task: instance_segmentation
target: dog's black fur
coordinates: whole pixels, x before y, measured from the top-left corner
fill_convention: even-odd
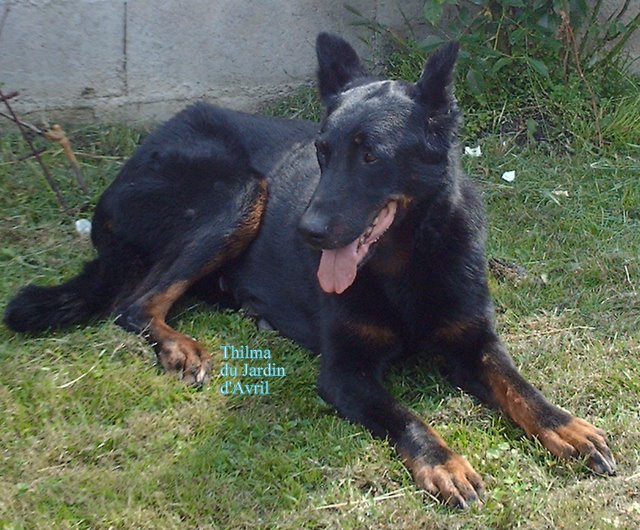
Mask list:
[[[322,124],[253,116],[200,103],[184,110],[148,137],[101,198],[94,215],[92,237],[98,256],[80,275],[59,287],[26,287],[9,303],[4,322],[16,331],[36,331],[81,322],[95,316],[113,314],[124,328],[147,333],[164,367],[195,383],[202,383],[211,367],[210,356],[200,344],[168,327],[164,319],[172,304],[188,290],[206,287],[218,301],[242,307],[286,336],[322,355],[317,391],[346,418],[364,424],[376,435],[391,439],[419,485],[452,504],[465,506],[483,494],[479,475],[418,417],[398,403],[383,386],[383,373],[390,362],[415,354],[441,357],[451,381],[506,414],[559,457],[583,457],[597,473],[614,473],[615,465],[602,431],[548,403],[518,372],[494,330],[492,306],[485,273],[483,207],[474,186],[460,171],[456,141],[459,114],[450,84],[459,46],[450,42],[431,55],[417,84],[372,78],[350,45],[338,37],[322,33],[317,40],[319,91],[328,112]]]

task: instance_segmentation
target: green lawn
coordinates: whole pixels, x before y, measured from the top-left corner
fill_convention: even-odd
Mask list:
[[[150,349],[142,339],[106,322],[39,336],[15,335],[0,325],[0,528],[181,528],[391,529],[520,528],[640,528],[640,163],[637,149],[626,156],[559,155],[539,147],[515,147],[501,137],[482,139],[483,157],[463,159],[468,172],[475,177],[485,196],[490,217],[489,255],[520,264],[529,274],[519,281],[491,279],[500,330],[521,370],[556,403],[607,430],[620,468],[617,477],[599,478],[578,463],[561,463],[503,418],[481,406],[420,364],[396,370],[388,379],[394,394],[427,419],[484,476],[489,494],[484,507],[461,513],[438,505],[417,489],[387,442],[373,439],[364,429],[341,420],[314,393],[318,359],[275,334],[258,334],[252,323],[233,313],[214,313],[208,306],[187,300],[174,313],[174,326],[208,345],[220,370],[223,343],[271,349],[273,361],[286,368],[287,377],[272,380],[269,396],[222,396],[219,375],[204,391],[196,391],[159,372]],[[73,219],[90,215],[89,211],[69,217],[60,214],[35,162],[16,160],[25,150],[17,135],[0,138],[0,298],[3,304],[24,282],[51,284],[73,275],[93,253],[89,243],[74,232]],[[95,200],[140,138],[133,130],[114,128],[76,131],[70,133]],[[52,147],[44,158],[58,180],[68,181],[71,176],[62,154]],[[70,203],[78,206],[85,201],[68,183],[63,187]],[[502,171],[516,170],[513,184],[501,180]]]

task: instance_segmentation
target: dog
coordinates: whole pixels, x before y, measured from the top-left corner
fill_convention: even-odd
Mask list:
[[[445,376],[455,385],[503,413],[557,457],[583,459],[597,474],[615,474],[616,465],[603,431],[553,405],[519,373],[495,331],[493,306],[486,279],[484,206],[472,182],[461,172],[456,138],[460,116],[451,86],[459,44],[448,42],[430,56],[417,83],[379,79],[369,73],[352,47],[339,37],[324,33],[317,37],[318,88],[327,113],[321,123],[256,116],[199,103],[179,113],[146,138],[101,197],[94,213],[92,239],[98,255],[80,274],[62,285],[51,287],[27,286],[9,303],[3,319],[9,328],[21,332],[43,331],[110,315],[125,329],[145,334],[154,346],[161,366],[192,384],[203,385],[213,365],[205,346],[171,328],[165,320],[169,310],[186,292],[194,292],[225,305],[244,308],[248,313],[321,357],[318,394],[344,417],[391,441],[419,487],[453,506],[466,507],[484,496],[482,477],[418,416],[399,403],[382,385],[386,367],[415,354],[441,359]]]

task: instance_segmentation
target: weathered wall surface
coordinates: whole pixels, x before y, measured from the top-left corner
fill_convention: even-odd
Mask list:
[[[341,34],[358,46],[365,55],[368,49],[357,40],[368,31],[352,24],[357,18],[344,7],[343,0],[0,0],[0,81],[5,91],[18,90],[21,94],[14,104],[19,112],[34,119],[61,119],[78,122],[103,121],[159,121],[191,101],[203,98],[239,109],[253,109],[260,103],[312,79],[315,69],[314,40],[319,31],[329,31]],[[403,26],[402,16],[395,0],[349,0],[350,4],[366,16],[385,24]],[[417,15],[422,9],[422,0],[404,0],[401,7],[408,15]]]
[[[627,42],[625,48],[632,60],[631,66],[631,70],[640,74],[640,30],[636,30]],[[603,0],[600,15],[600,20],[605,20],[613,14],[619,13],[621,8],[625,5],[626,0]],[[628,0],[627,9],[622,18],[622,22],[629,22],[640,13],[640,0]],[[590,0],[592,4],[597,0]]]
[[[344,7],[347,2],[367,17],[386,25],[405,27],[399,4],[407,18],[415,20],[421,15],[424,0],[0,0],[0,83],[5,91],[17,90],[22,94],[14,104],[17,110],[35,121],[62,120],[77,122],[112,121],[156,121],[164,119],[190,101],[203,98],[239,109],[254,109],[261,103],[312,79],[315,71],[314,39],[318,31],[330,31],[346,36],[366,56],[370,49],[358,42],[358,37],[369,34],[365,28],[352,25],[358,19]],[[630,41],[628,49],[636,57],[640,56],[640,30]],[[605,0],[603,12],[608,13],[625,0]],[[637,13],[640,1],[633,0],[627,16]],[[640,61],[635,61],[635,69],[640,71]]]

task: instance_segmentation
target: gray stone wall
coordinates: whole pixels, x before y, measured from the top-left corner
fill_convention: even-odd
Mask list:
[[[319,31],[331,31],[345,36],[365,54],[369,51],[357,38],[369,34],[368,30],[352,25],[358,19],[344,7],[344,0],[0,0],[0,82],[5,91],[19,90],[20,94],[14,105],[19,112],[37,121],[58,119],[77,122],[108,121],[157,121],[165,118],[190,101],[203,98],[239,109],[253,109],[261,103],[311,80],[315,70],[314,40]],[[349,0],[349,4],[371,19],[394,26],[403,26],[402,14],[393,0]],[[401,1],[405,13],[416,17],[422,8],[421,0]]]
[[[421,13],[424,0],[0,0],[0,84],[5,91],[18,90],[21,94],[14,104],[17,111],[35,121],[59,120],[77,122],[111,121],[126,122],[163,120],[189,102],[202,98],[239,109],[253,110],[264,102],[312,80],[315,69],[314,40],[318,31],[331,31],[345,36],[366,56],[371,50],[358,41],[360,36],[372,36],[364,27],[352,25],[358,19],[344,7],[346,2],[372,20],[397,28],[405,27],[399,4],[407,18],[415,20]],[[640,32],[636,32],[627,49],[636,57],[640,56]],[[620,4],[624,0],[605,0],[605,12]],[[633,0],[630,17],[640,8],[640,0]],[[640,61],[635,61],[635,69],[640,71]]]

